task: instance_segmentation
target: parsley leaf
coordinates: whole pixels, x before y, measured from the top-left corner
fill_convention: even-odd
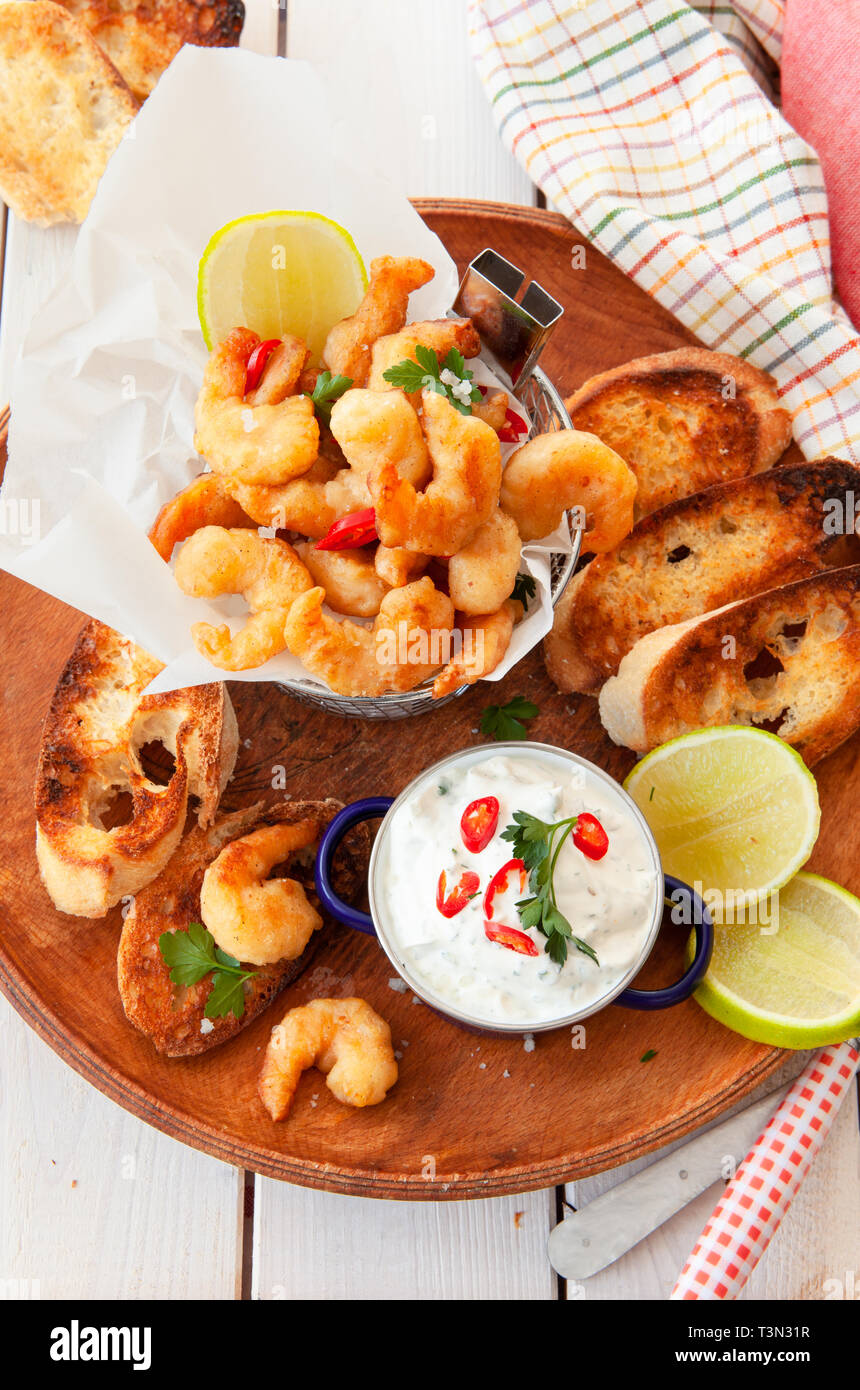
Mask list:
[[[524,929],[537,927],[547,938],[544,950],[557,965],[562,966],[567,958],[569,943],[599,966],[599,959],[592,947],[574,934],[571,925],[556,903],[553,879],[555,865],[568,834],[577,825],[575,816],[550,824],[525,811],[514,811],[512,823],[502,832],[501,838],[512,844],[514,857],[519,858],[528,872],[531,895],[517,902],[518,915]]]
[[[326,425],[330,424],[332,406],[353,384],[352,378],[341,375],[334,375],[326,369],[319,374],[312,393],[305,392],[310,398],[317,414]]]
[[[510,598],[520,602],[527,609],[530,601],[536,593],[536,581],[534,577],[521,571],[517,576]]]
[[[654,1049],[648,1049],[640,1058],[640,1063],[645,1063],[653,1059],[657,1055],[657,1051]]]
[[[216,946],[215,940],[203,924],[191,921],[186,931],[164,932],[159,938],[159,950],[164,961],[170,968],[169,977],[172,983],[181,986],[189,986],[197,983],[208,974],[212,973],[212,988],[206,1001],[205,1016],[209,1018],[223,1016],[231,1012],[240,1020],[245,1010],[243,983],[258,972],[243,970],[239,961]]]
[[[480,722],[481,733],[498,741],[520,740],[527,737],[526,723],[539,715],[539,707],[523,697],[515,697],[504,706],[490,705],[483,712]]]
[[[471,414],[471,405],[481,400],[481,393],[473,384],[473,373],[467,370],[465,359],[456,347],[451,348],[440,365],[434,350],[418,343],[414,349],[414,360],[406,359],[384,371],[382,378],[410,394],[426,388],[446,397],[451,405],[462,414]],[[462,398],[466,393],[462,391],[455,396],[455,384],[470,384],[469,404]],[[449,373],[458,379],[457,383],[442,380],[442,373]]]

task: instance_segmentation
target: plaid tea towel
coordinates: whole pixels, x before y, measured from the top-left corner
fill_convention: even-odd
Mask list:
[[[470,0],[470,38],[476,63],[503,139],[546,195],[597,247],[675,315],[710,348],[736,354],[775,375],[783,402],[793,414],[795,437],[807,458],[832,453],[860,464],[860,338],[833,295],[827,196],[819,157],[774,105],[786,10],[785,0],[707,0],[694,4],[666,0]],[[854,98],[844,65],[833,71],[845,84],[833,102],[847,106]],[[857,0],[835,0],[834,8],[855,9],[854,28],[860,25]]]

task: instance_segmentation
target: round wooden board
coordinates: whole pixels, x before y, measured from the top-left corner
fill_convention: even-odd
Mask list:
[[[596,1172],[642,1155],[717,1117],[776,1068],[782,1053],[746,1041],[710,1020],[692,1001],[662,1013],[636,1013],[611,1006],[588,1021],[585,1049],[573,1048],[569,1029],[538,1036],[532,1053],[521,1041],[467,1033],[390,987],[391,967],[374,941],[338,928],[326,938],[305,975],[238,1038],[200,1059],[165,1060],[126,1022],[118,996],[114,965],[121,913],[92,924],[56,913],[41,886],[35,864],[32,789],[42,718],[80,619],[74,611],[4,574],[0,578],[5,662],[0,727],[5,763],[2,791],[4,920],[0,942],[0,987],[25,1019],[69,1064],[120,1105],[172,1136],[236,1165],[313,1187],[366,1196],[431,1200],[488,1196],[534,1189]],[[231,685],[244,744],[224,805],[229,809],[261,797],[279,799],[271,787],[273,769],[282,766],[294,797],[394,795],[421,769],[453,750],[479,742],[478,723],[483,706],[524,693],[541,707],[532,736],[576,750],[623,778],[634,759],[604,736],[593,700],[555,692],[536,651],[499,685],[481,686],[429,716],[394,724],[346,721],[301,705],[269,685]],[[558,214],[491,204],[423,201],[417,206],[462,267],[484,246],[492,246],[533,275],[564,304],[566,311],[542,363],[565,393],[594,373],[633,357],[693,341],[672,317],[589,247],[584,269],[571,269],[571,252],[583,241]],[[273,1124],[256,1098],[256,1079],[269,1029],[288,1006],[325,994],[365,996],[389,1021],[401,1058],[399,1083],[382,1106],[359,1111],[338,1105],[317,1072],[305,1073],[288,1122]],[[860,882],[856,844],[847,842],[859,749],[855,738],[819,769],[826,817],[813,865],[857,890]],[[656,985],[680,971],[685,931],[666,928],[639,982]]]

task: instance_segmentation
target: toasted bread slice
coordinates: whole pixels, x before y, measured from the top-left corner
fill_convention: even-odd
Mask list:
[[[10,0],[0,6],[0,193],[16,215],[44,226],[66,221],[83,221],[105,166],[139,105],[119,72],[91,36],[85,25],[50,0]]]
[[[642,753],[670,739],[703,727],[732,724],[758,725],[769,729],[794,746],[810,766],[833,750],[860,725],[860,564],[792,583],[643,637],[621,662],[618,674],[605,684],[599,698],[600,716],[612,740]]]
[[[860,543],[855,535],[842,535],[835,519],[853,511],[853,499],[860,501],[860,469],[830,457],[812,464],[786,465],[761,474],[716,485],[645,516],[615,550],[597,557],[574,577],[556,609],[552,631],[545,640],[546,668],[559,689],[595,693],[637,641],[649,632],[795,580],[860,559]]]
[[[150,1039],[158,1051],[169,1056],[192,1056],[218,1046],[246,1026],[304,969],[330,925],[315,893],[312,855],[289,865],[289,876],[300,880],[311,902],[323,916],[323,928],[315,932],[300,958],[252,968],[256,973],[244,984],[245,1012],[239,1021],[233,1014],[205,1020],[205,1005],[212,986],[210,975],[189,988],[174,986],[158,947],[159,936],[168,931],[186,931],[192,921],[201,921],[200,891],[206,869],[228,843],[263,825],[316,817],[324,826],[342,809],[342,802],[328,800],[320,802],[287,802],[265,809],[259,804],[220,818],[208,829],[196,827],[190,831],[160,875],[137,895],[123,926],[118,955],[118,983],[123,1006],[129,1021]],[[346,837],[339,852],[334,881],[336,892],[347,901],[354,901],[365,883],[370,839],[363,825]]]
[[[767,374],[736,357],[691,347],[634,360],[590,379],[565,402],[575,428],[595,434],[624,458],[637,477],[636,516],[641,516],[716,483],[762,471],[776,463],[791,441],[791,415],[779,405],[775,385]]]
[[[198,819],[203,826],[211,822],[236,760],[239,731],[226,687],[221,682],[149,697],[141,693],[163,667],[154,657],[94,619],[86,624],[58,682],[44,725],[35,789],[37,859],[43,881],[56,906],[68,914],[101,917],[124,896],[136,893],[162,870],[182,836],[190,796],[199,799]],[[161,743],[175,761],[175,770],[165,786],[148,779],[141,763],[141,749],[152,743]],[[109,828],[122,797],[129,803],[130,820]]]
[[[241,35],[245,12],[243,0],[58,0],[64,7],[84,23],[92,36],[121,73],[136,98],[142,102],[150,93],[163,72],[185,43],[207,47],[237,46]]]

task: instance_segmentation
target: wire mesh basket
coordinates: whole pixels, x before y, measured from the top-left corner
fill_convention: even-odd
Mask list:
[[[438,700],[432,697],[432,679],[408,692],[394,692],[372,697],[352,697],[335,694],[310,678],[278,682],[279,686],[298,701],[345,717],[379,720],[397,720],[421,714],[441,707],[471,688],[465,685]],[[562,428],[571,428],[571,421],[561,397],[544,373],[537,366],[516,395],[529,413],[532,423],[530,437]],[[581,541],[581,531],[568,519],[572,544],[571,552],[556,551],[551,558],[551,593],[553,605],[560,598],[577,562]]]

